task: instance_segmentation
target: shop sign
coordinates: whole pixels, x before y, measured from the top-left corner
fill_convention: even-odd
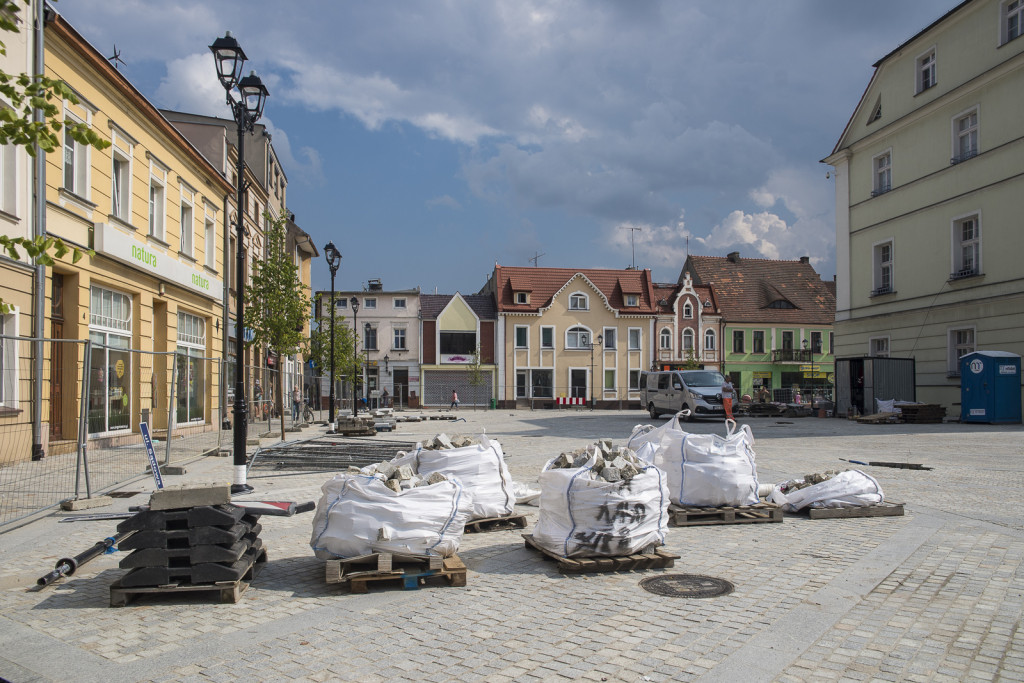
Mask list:
[[[753,377],[759,379],[771,379],[774,374],[770,371],[753,371]]]
[[[441,356],[441,362],[445,364],[471,364],[473,361],[473,354],[450,354]]]
[[[95,251],[109,257],[127,264],[162,280],[173,283],[218,302],[223,299],[223,283],[201,268],[196,268],[172,256],[163,248],[138,241],[131,235],[107,223],[100,223],[95,226],[94,239]]]

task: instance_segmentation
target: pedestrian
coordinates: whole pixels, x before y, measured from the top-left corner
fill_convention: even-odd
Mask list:
[[[385,388],[382,393],[381,398],[381,407],[385,408],[389,407],[389,402],[390,398],[387,389]]]
[[[459,399],[456,390],[452,390],[452,396],[451,401],[450,410],[457,410],[459,403]]]
[[[302,394],[299,384],[294,384],[292,392],[292,421],[297,422],[300,416],[302,399]]]
[[[769,402],[769,392],[767,388],[763,384],[758,393],[759,402],[763,404]]]
[[[726,377],[721,388],[723,406],[725,411],[726,419],[730,420],[734,420],[732,408],[735,391],[730,379]]]

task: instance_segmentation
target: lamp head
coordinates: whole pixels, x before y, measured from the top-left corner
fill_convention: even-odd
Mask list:
[[[324,248],[324,253],[332,276],[337,272],[342,256],[331,240]]]
[[[360,306],[358,298],[356,296],[352,296],[350,300],[350,305],[353,312],[358,312]]]
[[[224,37],[218,38],[208,47],[214,55],[218,77],[225,89],[229,91],[238,84],[244,64],[247,59],[237,40],[227,31]]]
[[[251,71],[249,75],[244,77],[239,81],[237,86],[242,98],[243,105],[250,123],[254,123],[261,118],[266,98],[269,94],[268,90],[263,84],[260,78],[256,75],[255,71]]]

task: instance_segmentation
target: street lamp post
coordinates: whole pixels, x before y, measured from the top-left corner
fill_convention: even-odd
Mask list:
[[[335,298],[335,278],[342,256],[331,240],[324,249],[331,276],[330,315],[330,379],[329,402],[329,420],[330,428],[328,433],[336,433],[335,414]]]
[[[596,383],[596,379],[594,371],[594,347],[603,345],[603,335],[599,334],[596,340],[596,345],[590,337],[584,334],[584,338],[583,343],[589,347],[590,351],[590,362],[591,384],[590,391],[591,395],[590,400],[592,410],[594,409],[595,393],[594,384]]]
[[[815,382],[815,373],[814,350],[813,347],[810,351],[811,380],[810,385],[810,395],[809,400],[813,406]],[[808,341],[806,338],[800,343],[805,351],[808,349]]]
[[[358,335],[357,314],[360,306],[359,300],[356,296],[352,296],[350,300],[350,304],[353,315],[353,364],[352,368],[353,380],[353,417],[358,417],[358,408],[357,401],[359,373],[357,370],[361,371],[361,366],[357,366],[356,361],[358,357]]]
[[[244,261],[243,238],[245,231],[243,216],[245,186],[244,179],[244,135],[253,130],[255,122],[261,117],[268,91],[254,71],[247,76],[240,77],[247,57],[236,39],[227,31],[224,37],[216,39],[209,47],[213,53],[218,77],[226,92],[226,101],[231,109],[237,132],[236,191],[236,300],[235,323],[235,380],[233,440],[233,481],[231,488],[231,495],[253,492],[253,488],[246,483],[246,463],[247,412],[243,371],[244,339],[243,313],[244,293]],[[235,88],[241,97],[236,101],[232,95]]]

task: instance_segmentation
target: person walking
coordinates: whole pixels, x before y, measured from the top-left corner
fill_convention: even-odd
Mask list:
[[[456,390],[452,390],[452,396],[451,401],[450,410],[457,410],[459,403],[459,399]]]
[[[726,419],[730,420],[734,420],[732,409],[733,401],[735,394],[734,388],[730,379],[726,377],[721,388],[723,407],[725,411]]]
[[[294,384],[292,392],[292,421],[296,423],[299,419],[301,410],[302,396],[301,390],[298,384]]]

